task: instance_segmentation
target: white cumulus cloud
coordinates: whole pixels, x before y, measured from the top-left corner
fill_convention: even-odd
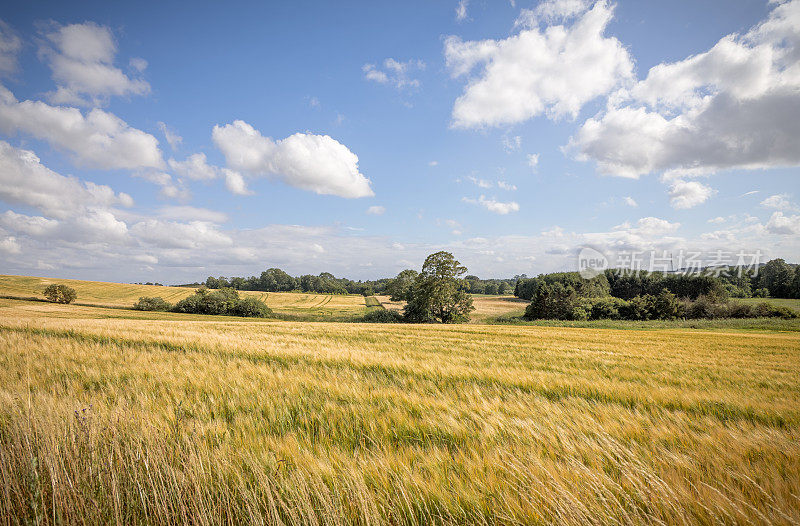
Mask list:
[[[84,114],[76,108],[49,105],[40,101],[17,101],[11,92],[0,85],[0,131],[8,135],[20,132],[48,142],[55,147],[70,152],[78,164],[93,168],[114,169],[158,168],[164,165],[157,139],[148,133],[132,127],[115,115],[96,108]]]
[[[697,181],[693,181],[675,180],[669,188],[670,203],[673,208],[680,209],[687,209],[698,205],[708,200],[716,191],[710,187]]]
[[[111,96],[142,95],[150,92],[150,85],[142,79],[129,77],[113,64],[117,50],[113,35],[110,29],[92,22],[62,26],[57,25],[45,33],[40,53],[47,61],[51,69],[53,78],[58,86],[56,91],[50,94],[50,101],[59,104],[103,104]],[[139,59],[132,62],[133,68],[140,72],[146,67],[146,61]]]
[[[800,0],[784,3],[772,3],[773,8],[767,19],[742,35],[733,34],[720,39],[710,50],[673,63],[663,63],[651,68],[644,79],[610,97],[607,110],[585,122],[566,148],[583,160],[594,160],[603,173],[634,178],[653,172],[665,172],[669,179],[709,174],[726,169],[759,169],[800,164]]]
[[[775,211],[766,224],[767,231],[773,234],[782,235],[789,235],[793,236],[800,235],[800,215],[785,215],[779,211]]]
[[[306,133],[298,133],[278,141],[264,136],[244,121],[237,120],[230,124],[214,127],[212,136],[215,143],[225,156],[228,166],[234,170],[253,175],[275,175],[291,186],[321,194],[326,194],[349,198],[365,197],[374,195],[369,180],[358,170],[358,157],[345,146],[329,136]]]
[[[89,207],[122,205],[128,207],[133,205],[133,200],[129,195],[122,193],[115,193],[110,187],[89,182],[82,182],[75,178],[63,176],[42,165],[39,158],[32,151],[16,148],[4,141],[0,141],[0,199],[8,203],[26,205],[39,209],[47,215],[58,218],[66,218],[79,213]]]
[[[764,207],[780,210],[792,210],[798,208],[791,202],[791,198],[789,194],[784,193],[782,194],[776,194],[768,197],[759,203]]]
[[[604,36],[605,30],[613,15],[613,7],[602,0],[589,9],[570,12],[576,17],[567,24],[540,27],[538,18],[525,11],[517,21],[518,31],[507,39],[475,41],[465,41],[453,36],[446,38],[444,51],[447,65],[454,77],[466,75],[476,67],[480,68],[479,74],[469,80],[464,92],[455,102],[452,114],[454,128],[474,128],[519,123],[544,113],[552,119],[576,116],[584,104],[607,93],[632,76],[633,63],[626,49],[616,38]]]

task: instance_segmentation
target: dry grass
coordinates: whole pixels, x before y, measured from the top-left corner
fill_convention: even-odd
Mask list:
[[[705,332],[669,330],[634,331],[515,326],[429,326],[241,321],[201,318],[113,319],[120,311],[0,300],[0,518],[7,523],[109,523],[428,524],[433,523],[682,524],[753,523],[798,524],[800,515],[800,340],[798,334]]]
[[[523,315],[525,308],[530,302],[508,295],[473,295],[473,303],[475,310],[470,313],[470,323],[485,323],[491,321],[499,316],[506,315],[513,315],[518,316]],[[376,296],[382,305],[388,310],[401,311],[406,302],[392,302],[389,296]]]

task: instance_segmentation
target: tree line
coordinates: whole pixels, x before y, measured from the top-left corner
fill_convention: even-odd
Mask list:
[[[316,275],[305,274],[296,278],[279,268],[270,268],[257,276],[228,278],[223,276],[218,277],[210,276],[203,282],[178,285],[184,287],[198,287],[203,285],[209,289],[231,288],[235,290],[271,292],[302,292],[332,294],[357,294],[368,296],[379,294],[390,294],[387,288],[394,278],[384,278],[376,280],[356,281],[345,278],[338,278],[327,272]],[[513,292],[517,278],[503,279],[482,279],[473,275],[468,275],[462,278],[461,289],[470,294],[506,295]]]
[[[674,274],[659,272],[624,272],[619,269],[610,269],[590,279],[586,279],[576,272],[543,274],[534,278],[517,280],[515,296],[531,301],[523,317],[530,319],[590,320],[601,319],[652,320],[715,318],[796,317],[791,309],[767,303],[755,305],[727,301],[732,297],[783,297],[800,298],[800,273],[795,266],[786,264],[781,258],[767,262],[757,271],[736,267],[711,269],[695,274]]]

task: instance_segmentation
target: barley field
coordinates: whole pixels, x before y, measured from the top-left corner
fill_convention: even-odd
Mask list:
[[[75,289],[78,295],[77,304],[85,306],[98,306],[130,308],[142,296],[161,297],[170,303],[174,303],[194,293],[196,288],[113,283],[64,279],[4,275],[0,275],[0,296],[15,298],[31,298],[44,299],[43,292],[46,286],[53,283],[66,285]],[[358,317],[366,312],[365,298],[360,295],[341,295],[283,292],[238,291],[242,297],[252,296],[264,302],[280,317],[287,319],[310,320],[330,320],[341,321]]]
[[[625,330],[493,325],[439,326],[319,323],[192,316],[0,299],[0,519],[7,524],[185,523],[202,524],[792,524],[800,523],[800,336],[795,332],[759,331]]]

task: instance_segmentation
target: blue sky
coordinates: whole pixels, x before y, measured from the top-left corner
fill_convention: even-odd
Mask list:
[[[658,2],[551,0],[543,2],[458,0],[396,3],[176,3],[44,2],[13,6],[0,17],[0,272],[128,281],[190,282],[208,275],[251,275],[276,265],[294,274],[328,272],[357,279],[390,276],[407,267],[418,268],[427,253],[446,248],[482,278],[576,268],[576,253],[587,244],[609,254],[647,250],[753,252],[800,261],[800,192],[800,2]]]

